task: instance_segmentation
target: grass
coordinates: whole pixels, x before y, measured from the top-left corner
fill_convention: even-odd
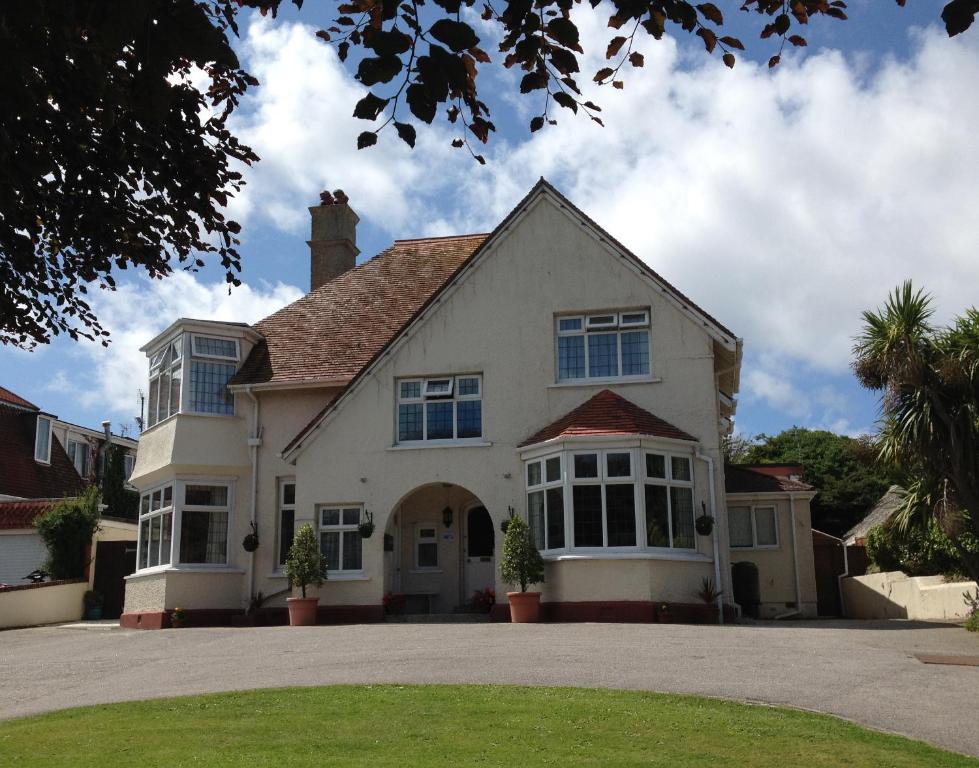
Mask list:
[[[79,708],[0,723],[0,763],[4,766],[59,766],[111,768],[115,766],[248,766],[252,768],[300,766],[672,766],[866,766],[978,766],[979,761],[942,751],[922,743],[868,730],[825,715],[684,696],[605,690],[476,686],[410,686],[380,685],[260,690]]]

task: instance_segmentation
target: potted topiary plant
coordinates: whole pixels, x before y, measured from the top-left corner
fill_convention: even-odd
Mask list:
[[[99,591],[89,590],[84,593],[83,599],[84,605],[84,620],[100,620],[102,616],[104,597]]]
[[[180,607],[176,607],[169,613],[171,628],[182,628],[185,624],[185,613]]]
[[[319,550],[313,526],[307,523],[300,527],[296,533],[284,566],[284,572],[293,588],[299,587],[302,596],[286,598],[291,626],[310,626],[316,623],[318,597],[307,597],[306,588],[310,585],[320,587],[327,578],[327,561]]]
[[[501,577],[504,582],[520,585],[520,592],[507,592],[512,623],[530,623],[539,621],[540,607],[540,592],[527,592],[527,586],[544,582],[544,563],[531,537],[528,525],[521,517],[515,516],[510,519],[504,539],[501,566]]]

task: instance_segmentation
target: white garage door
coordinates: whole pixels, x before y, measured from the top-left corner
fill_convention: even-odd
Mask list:
[[[0,537],[0,583],[13,584],[29,583],[23,578],[29,573],[42,566],[47,556],[47,550],[39,535],[35,533],[2,533]]]

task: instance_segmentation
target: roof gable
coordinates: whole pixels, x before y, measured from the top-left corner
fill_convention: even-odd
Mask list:
[[[0,386],[0,403],[4,403],[18,407],[37,411],[41,410],[37,406],[4,387]]]
[[[567,438],[615,435],[632,435],[657,437],[696,442],[696,438],[640,407],[613,391],[607,389],[600,392],[556,421],[538,431],[517,447],[524,447]]]
[[[814,491],[813,486],[798,480],[792,479],[787,474],[773,474],[771,467],[761,467],[749,465],[741,465],[727,464],[724,468],[726,493],[732,494],[741,493],[768,493],[801,492]],[[797,465],[789,465],[793,468]]]

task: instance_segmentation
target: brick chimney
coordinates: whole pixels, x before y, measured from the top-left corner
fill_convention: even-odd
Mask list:
[[[359,251],[356,245],[356,228],[359,218],[349,206],[347,197],[342,190],[336,190],[332,193],[323,191],[320,204],[309,208],[311,216],[311,238],[308,242],[311,255],[310,267],[311,282],[311,290],[315,290],[339,275],[353,268]]]

